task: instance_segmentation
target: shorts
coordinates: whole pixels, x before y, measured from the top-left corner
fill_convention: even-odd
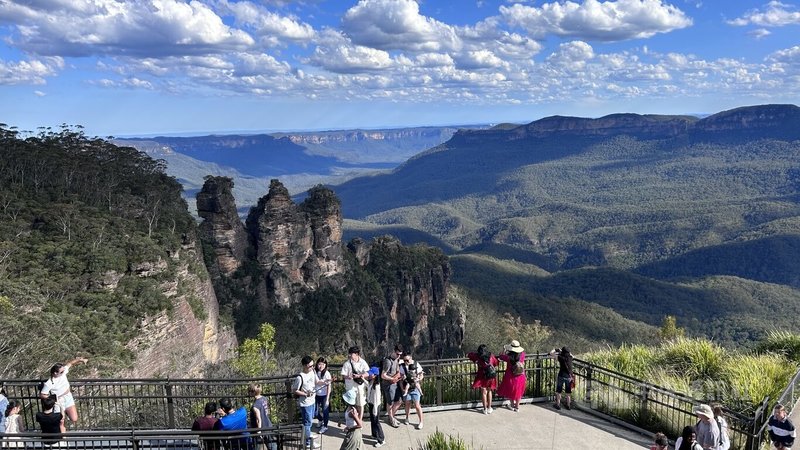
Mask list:
[[[402,391],[398,387],[397,383],[393,383],[382,386],[384,399],[389,403],[393,403],[400,402],[402,398]]]
[[[72,394],[69,392],[57,398],[57,402],[54,408],[54,412],[63,412],[67,409],[76,405]]]
[[[362,407],[366,404],[367,392],[367,383],[363,383],[359,385],[356,383],[357,392],[356,401],[356,405]]]
[[[559,393],[563,391],[568,394],[570,394],[572,390],[571,389],[571,377],[565,377],[559,376],[557,380],[556,392]]]
[[[406,401],[419,402],[421,397],[420,393],[418,389],[415,389],[410,391],[405,395],[401,398]]]

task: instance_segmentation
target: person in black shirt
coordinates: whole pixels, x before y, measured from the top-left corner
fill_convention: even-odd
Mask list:
[[[554,349],[550,352],[550,356],[557,359],[559,365],[559,369],[557,377],[555,400],[554,408],[561,410],[561,395],[562,391],[566,393],[566,409],[571,409],[571,395],[573,376],[573,357],[568,349],[565,345],[561,350]]]
[[[35,419],[40,425],[43,434],[47,435],[42,442],[46,445],[53,445],[60,441],[62,437],[62,433],[66,432],[64,421],[64,415],[60,412],[54,412],[56,401],[55,395],[42,399],[42,411],[36,413]]]

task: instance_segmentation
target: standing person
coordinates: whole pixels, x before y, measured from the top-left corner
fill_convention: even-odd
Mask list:
[[[356,387],[357,396],[356,401],[356,409],[359,416],[359,421],[363,421],[363,408],[366,403],[366,384],[370,368],[366,361],[361,358],[359,347],[354,346],[349,348],[348,352],[349,358],[343,365],[341,370],[341,374],[344,379],[346,391]]]
[[[78,357],[64,364],[60,363],[54,364],[50,370],[50,378],[46,380],[40,392],[40,398],[44,399],[48,397],[52,394],[55,394],[57,403],[58,411],[66,414],[66,415],[73,424],[78,421],[78,412],[70,388],[70,384],[68,380],[67,375],[72,366],[81,363],[87,363],[89,359],[82,357]]]
[[[686,426],[683,430],[682,435],[676,440],[675,447],[676,450],[703,450],[703,448],[696,440],[696,435],[695,428],[691,426]]]
[[[3,385],[0,389],[0,433],[5,432],[6,426],[6,418],[4,414],[9,404],[9,400],[8,400],[6,391]]]
[[[363,442],[362,431],[363,423],[356,410],[357,396],[357,389],[353,388],[345,391],[343,395],[343,400],[347,406],[345,412],[345,428],[346,434],[339,450],[362,450],[363,446]]]
[[[715,450],[719,443],[720,435],[720,431],[716,421],[714,419],[714,414],[712,408],[706,404],[701,404],[693,409],[693,411],[699,419],[695,427],[696,437],[697,441],[703,449],[710,450]]]
[[[370,413],[371,433],[376,440],[374,447],[378,448],[384,445],[385,440],[385,436],[379,419],[380,415],[380,409],[382,404],[381,381],[378,368],[376,367],[370,369],[370,380],[367,398],[367,405]]]
[[[42,404],[42,411],[36,413],[35,420],[40,426],[43,434],[48,435],[46,439],[41,442],[47,446],[56,444],[61,440],[62,436],[66,431],[64,424],[64,416],[61,412],[55,411],[56,400],[54,396],[49,396],[41,400]]]
[[[214,430],[227,431],[238,431],[247,429],[247,410],[243,407],[235,408],[230,398],[221,398],[219,401],[219,407],[217,412],[220,417],[214,426]],[[247,450],[249,446],[249,438],[246,432],[240,433],[231,433],[242,437],[229,439],[226,448],[233,450]]]
[[[506,369],[500,386],[497,392],[500,396],[504,397],[510,401],[509,408],[517,413],[520,400],[525,391],[526,379],[524,368],[524,362],[525,356],[524,349],[517,340],[512,340],[510,344],[504,346],[504,353],[497,357],[506,362]]]
[[[214,429],[214,426],[218,420],[216,416],[217,406],[216,402],[207,402],[204,407],[204,415],[196,418],[193,423],[191,429],[193,431],[210,431]]]
[[[477,364],[478,369],[474,380],[472,384],[473,389],[481,388],[483,411],[484,415],[493,413],[492,402],[492,393],[497,387],[496,369],[499,363],[498,359],[490,352],[485,344],[480,344],[476,352],[471,352],[467,355],[469,359]]]
[[[381,385],[383,398],[387,406],[388,418],[388,422],[391,427],[398,428],[399,424],[396,418],[396,413],[400,406],[402,397],[401,392],[398,388],[398,383],[402,377],[400,370],[400,363],[403,353],[403,348],[400,344],[396,344],[393,353],[382,360],[381,381]]]
[[[554,349],[550,351],[550,356],[557,359],[559,366],[557,377],[555,402],[554,407],[559,410],[561,409],[561,392],[565,392],[566,401],[565,408],[571,410],[571,401],[572,383],[574,375],[573,368],[573,356],[565,345],[561,350]]]
[[[251,428],[271,428],[273,425],[269,416],[270,411],[268,399],[262,395],[262,389],[260,385],[256,384],[251,384],[248,388],[249,395],[253,397],[254,401],[250,411],[250,424]],[[255,436],[254,441],[256,450],[277,450],[277,442],[267,436],[262,432],[258,432],[259,436]]]
[[[719,447],[718,445],[717,450],[729,450],[731,445],[729,436],[728,431],[728,424],[723,414],[722,406],[718,404],[711,404],[714,415],[715,420],[719,428],[720,434]]]
[[[319,448],[320,444],[313,439],[311,430],[315,411],[315,393],[317,379],[314,370],[314,363],[312,357],[307,355],[302,357],[301,362],[302,369],[300,373],[294,377],[292,389],[299,405],[303,425],[304,435],[304,444],[306,448]]]
[[[330,407],[330,398],[331,390],[329,386],[332,381],[332,377],[327,367],[327,360],[323,357],[318,357],[316,364],[317,389],[315,400],[316,416],[319,422],[319,433],[323,434],[328,430]]]
[[[767,427],[770,439],[774,448],[778,450],[791,450],[796,436],[795,427],[788,417],[785,407],[781,404],[776,404],[773,410],[773,416],[769,419]]]
[[[193,431],[211,431],[215,429],[214,427],[218,420],[216,416],[217,409],[217,403],[212,401],[206,403],[204,407],[204,415],[196,418],[193,423],[191,429]],[[200,448],[207,450],[218,450],[221,446],[218,439],[209,439],[206,437],[200,436]]]
[[[26,445],[22,442],[18,438],[12,435],[25,432],[25,426],[23,418],[19,414],[22,408],[22,403],[18,401],[9,401],[3,415],[6,420],[5,425],[5,434],[3,438],[5,442],[4,448],[21,448]]]
[[[413,401],[419,421],[416,428],[420,430],[424,428],[423,418],[423,414],[420,401],[422,394],[421,383],[424,377],[424,371],[420,364],[415,362],[411,354],[405,354],[403,358],[404,362],[400,367],[402,378],[403,399],[405,404],[405,421],[407,425],[410,424],[410,406]]]

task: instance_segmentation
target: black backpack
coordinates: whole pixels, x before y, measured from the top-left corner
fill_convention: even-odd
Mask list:
[[[489,361],[483,361],[484,365],[483,369],[484,377],[488,379],[495,378],[497,375],[497,371],[495,366],[491,364],[491,356]]]

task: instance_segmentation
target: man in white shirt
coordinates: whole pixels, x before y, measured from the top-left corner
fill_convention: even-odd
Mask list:
[[[355,387],[357,394],[355,406],[359,421],[363,421],[363,408],[366,403],[367,383],[370,369],[368,363],[361,358],[360,353],[360,347],[354,346],[348,350],[349,358],[342,366],[341,373],[345,383],[345,391],[349,390]]]
[[[309,356],[305,356],[301,359],[302,371],[294,379],[292,388],[293,392],[297,399],[300,410],[303,425],[305,448],[319,448],[320,444],[312,438],[311,429],[315,412],[315,392],[317,381],[316,375],[314,372],[314,366],[313,359]]]

